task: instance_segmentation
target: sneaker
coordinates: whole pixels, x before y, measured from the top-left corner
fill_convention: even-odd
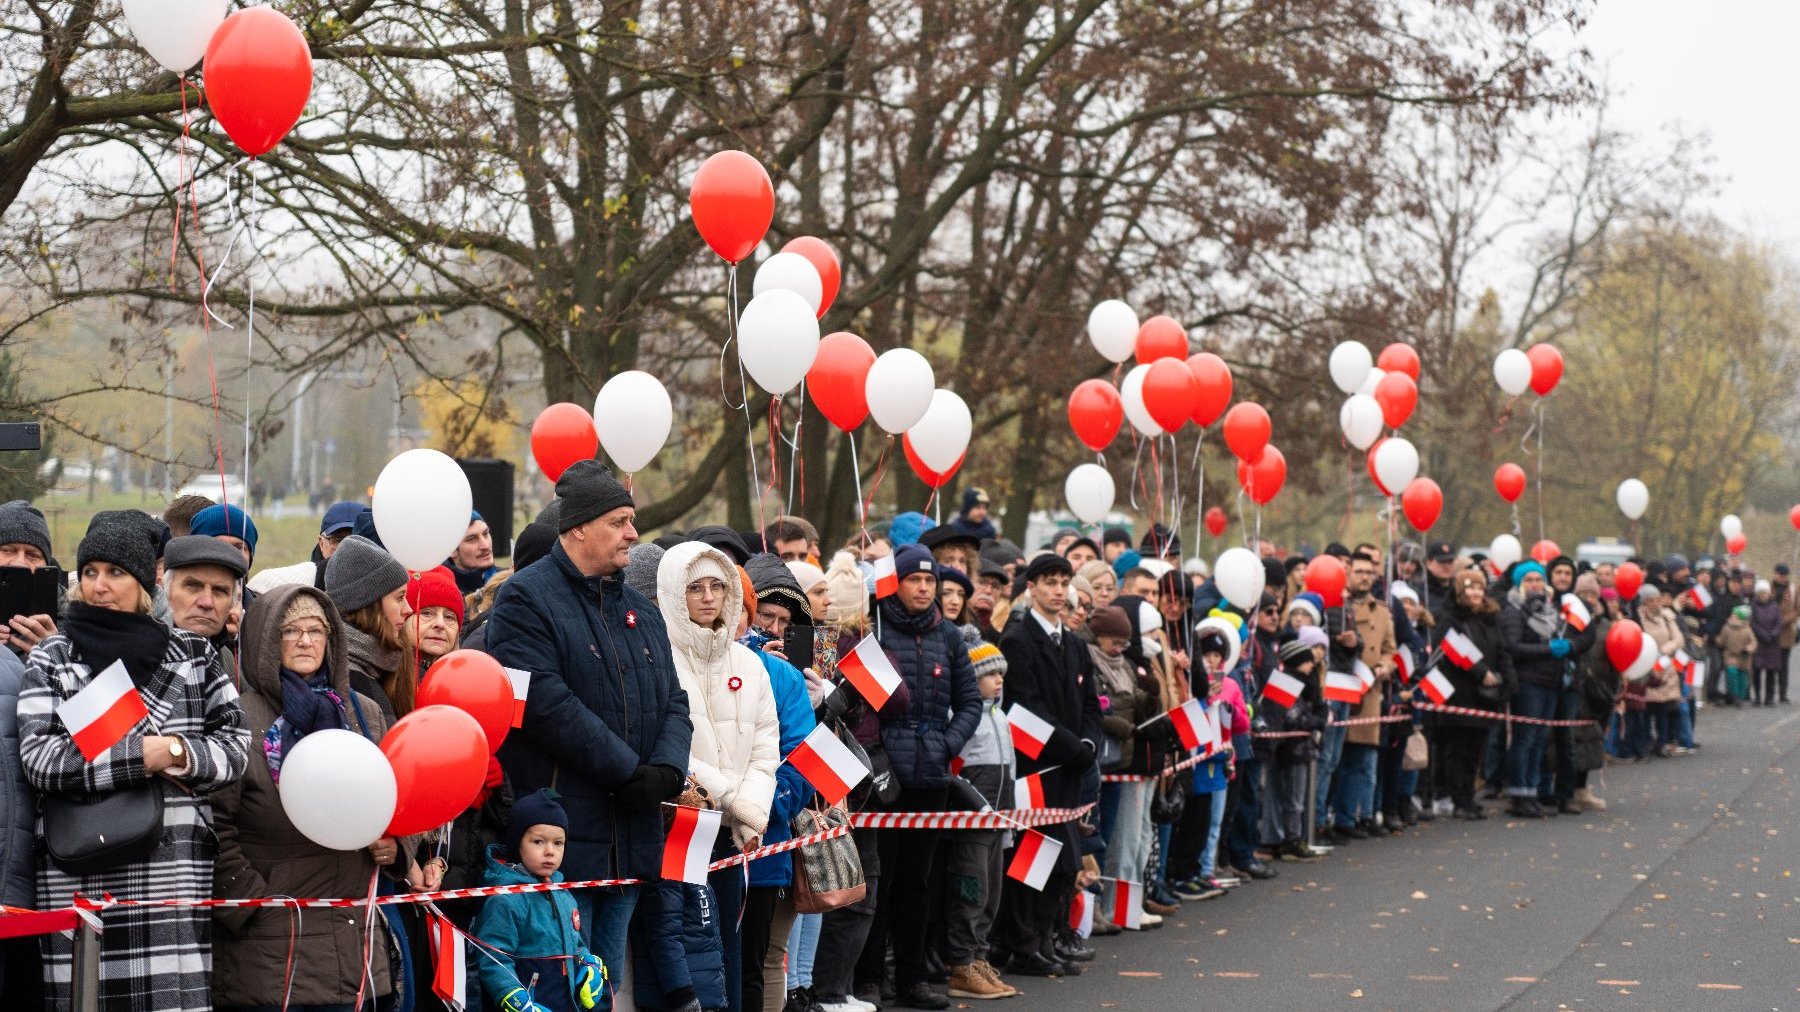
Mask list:
[[[1013,993],[995,980],[991,980],[972,964],[964,964],[949,968],[948,993],[949,998],[984,1000],[1003,998]]]
[[[1693,748],[1676,745],[1669,747],[1665,754],[1671,756],[1689,756],[1695,754],[1695,749]]]
[[[1315,851],[1299,840],[1282,843],[1277,852],[1277,858],[1282,861],[1298,863],[1314,863],[1322,860],[1322,855]]]
[[[819,1005],[807,988],[796,987],[788,991],[784,1012],[817,1012]]]
[[[1455,815],[1455,806],[1453,800],[1448,798],[1438,798],[1433,801],[1432,810],[1435,815],[1443,817],[1449,817]]]
[[[1171,887],[1178,897],[1187,900],[1199,899],[1211,889],[1208,885],[1197,879],[1191,879],[1174,882]]]
[[[1164,922],[1164,916],[1150,912],[1147,909],[1140,914],[1140,928],[1145,929],[1151,929],[1160,927]]]
[[[1172,916],[1179,912],[1179,906],[1166,905],[1159,903],[1154,900],[1146,898],[1143,903],[1143,909],[1146,914],[1154,916]]]
[[[1277,877],[1277,871],[1260,861],[1253,861],[1239,870],[1254,880],[1265,880]]]
[[[859,1001],[852,1004],[853,999],[847,997],[845,1002],[821,1002],[818,1007],[823,1012],[871,1012],[868,1005]]]

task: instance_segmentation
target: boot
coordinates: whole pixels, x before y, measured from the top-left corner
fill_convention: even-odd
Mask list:
[[[974,964],[962,964],[951,968],[948,983],[948,993],[951,998],[986,1000],[1006,997],[1015,992],[988,978]]]
[[[1514,796],[1510,802],[1507,810],[1509,815],[1516,818],[1541,819],[1546,817],[1546,813],[1534,797],[1524,796]]]
[[[984,960],[979,960],[972,964],[975,971],[991,983],[1006,991],[1005,997],[1018,995],[1022,992],[1002,979],[999,973],[991,964]]]
[[[1606,802],[1597,796],[1586,786],[1575,790],[1572,800],[1587,811],[1592,812],[1604,812],[1607,808]]]

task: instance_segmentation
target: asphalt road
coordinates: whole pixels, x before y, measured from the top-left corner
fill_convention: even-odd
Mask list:
[[[1800,771],[1799,705],[1740,711],[1705,708],[1697,727],[1698,755],[1609,767],[1595,789],[1611,803],[1606,813],[1531,821],[1436,821],[1397,837],[1351,843],[1317,864],[1280,864],[1280,878],[1246,884],[1218,900],[1189,904],[1157,930],[1098,939],[1099,956],[1078,979],[1013,981],[1026,996],[991,1005],[1092,1009],[1800,1009],[1800,816],[1795,807],[1795,774]]]

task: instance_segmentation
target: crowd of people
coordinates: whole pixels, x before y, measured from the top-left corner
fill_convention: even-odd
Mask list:
[[[1622,596],[1612,566],[1524,560],[1502,570],[1444,544],[1330,545],[1313,560],[1260,542],[1265,587],[1253,608],[1234,608],[1172,530],[1063,532],[1029,552],[998,535],[982,490],[967,489],[950,523],[904,513],[831,551],[806,519],[785,515],[754,532],[712,526],[640,540],[631,492],[597,461],[564,472],[553,500],[514,540],[504,569],[482,516],[441,569],[413,575],[385,551],[369,509],[353,502],[328,506],[311,559],[258,564],[255,521],[237,506],[183,496],[160,514],[101,512],[77,545],[65,601],[0,629],[0,735],[5,755],[0,900],[12,908],[65,909],[78,895],[123,900],[359,897],[500,884],[537,890],[438,904],[467,939],[475,1009],[869,1012],[1019,996],[1032,978],[1081,974],[1098,936],[1155,929],[1187,903],[1219,901],[1293,863],[1442,818],[1484,819],[1496,798],[1515,819],[1606,810],[1587,777],[1607,762],[1691,755],[1700,703],[1783,705],[1799,607],[1784,566],[1765,581],[1739,567],[1673,557],[1649,564],[1642,588]],[[335,908],[109,906],[101,911],[100,1007],[111,1009],[440,1009],[429,926],[416,903]],[[350,851],[327,849],[296,829],[281,805],[281,764],[308,735],[333,729],[375,741],[415,707],[422,674],[455,648],[480,650],[531,678],[521,726],[506,737],[471,807],[443,828]],[[843,818],[785,758],[824,725],[867,767],[843,808],[916,813],[1017,809],[1022,780],[1077,817],[1034,829],[1058,849],[1046,876],[1010,872],[1024,829],[856,828],[838,853],[862,887],[831,903],[812,903],[805,851],[758,852]],[[4,941],[3,1006],[69,1008],[74,969],[68,932]],[[123,666],[149,714],[93,759],[71,727],[70,699],[115,664]],[[662,878],[665,836],[677,804],[719,812],[714,859],[756,853],[695,883]],[[0,567],[56,566],[44,515],[26,502],[0,504]],[[1635,620],[1662,659],[1642,678],[1623,678],[1604,645],[1613,622]],[[900,683],[875,700],[843,668],[870,636]],[[1342,594],[1308,591],[1307,569],[1328,555],[1345,570]],[[109,850],[84,849],[77,827],[100,819],[114,832]],[[1193,743],[1193,700],[1212,716],[1217,742]],[[600,878],[637,884],[565,890],[555,884]],[[1034,756],[1009,723],[1029,713]]]

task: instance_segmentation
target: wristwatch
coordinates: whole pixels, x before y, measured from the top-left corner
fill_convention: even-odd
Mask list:
[[[182,741],[178,736],[171,739],[169,747],[169,753],[172,758],[178,760],[183,759],[185,752],[185,748]],[[180,762],[174,765],[182,765]]]

